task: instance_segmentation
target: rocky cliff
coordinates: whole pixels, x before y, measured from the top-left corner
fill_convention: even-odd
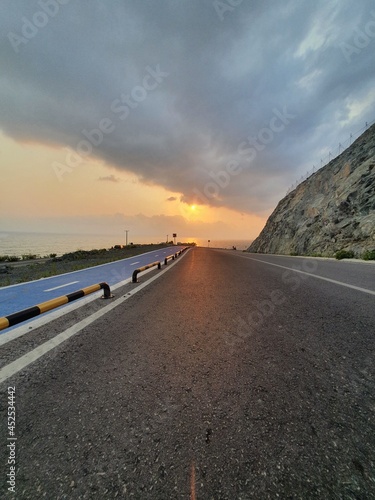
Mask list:
[[[341,249],[352,250],[358,258],[364,251],[375,249],[375,125],[373,125],[339,156],[299,185],[296,189],[281,200],[269,218],[264,228],[248,249],[251,252],[306,255],[319,254],[326,256],[331,256]]]

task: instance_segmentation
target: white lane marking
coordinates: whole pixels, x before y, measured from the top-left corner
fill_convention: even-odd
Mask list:
[[[55,287],[48,289],[44,290],[44,292],[48,292],[62,288],[76,283],[79,283],[79,281],[74,281],[72,282]]]
[[[63,332],[12,362],[5,366],[0,371],[0,384],[9,378],[35,361],[71,337],[76,334],[95,321],[109,312],[113,309],[127,300],[168,271],[182,259],[178,259],[180,260],[175,262],[133,290],[91,315],[77,323]],[[185,255],[189,252],[186,252],[182,255]]]
[[[262,263],[285,269],[303,274],[319,279],[326,281],[342,286],[373,295],[375,295],[375,291],[359,287],[335,280],[310,273],[296,269],[276,264],[246,256],[238,255],[240,257]]]
[[[132,263],[129,265],[131,266],[135,265],[141,262],[139,261],[136,262]]]

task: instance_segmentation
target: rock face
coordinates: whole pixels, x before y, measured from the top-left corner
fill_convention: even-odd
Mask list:
[[[332,256],[341,249],[352,250],[358,258],[364,251],[375,249],[375,125],[373,125],[339,156],[299,185],[296,189],[281,200],[269,218],[264,228],[248,249],[249,252],[305,255],[320,254],[324,256]]]

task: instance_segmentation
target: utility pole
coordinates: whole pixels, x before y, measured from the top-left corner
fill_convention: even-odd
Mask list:
[[[126,236],[126,246],[128,246],[128,234],[129,230],[125,230]]]
[[[169,235],[167,235],[167,241],[166,241],[168,244],[169,240]]]

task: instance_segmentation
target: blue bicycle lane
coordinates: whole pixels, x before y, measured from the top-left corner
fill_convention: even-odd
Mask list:
[[[149,264],[155,261],[160,261],[163,263],[165,257],[173,254],[185,247],[180,246],[173,246],[175,247],[156,250],[125,259],[81,270],[28,282],[0,288],[0,317],[6,316],[41,303],[70,293],[100,282],[105,282],[112,286],[131,277],[134,270],[139,267]]]

